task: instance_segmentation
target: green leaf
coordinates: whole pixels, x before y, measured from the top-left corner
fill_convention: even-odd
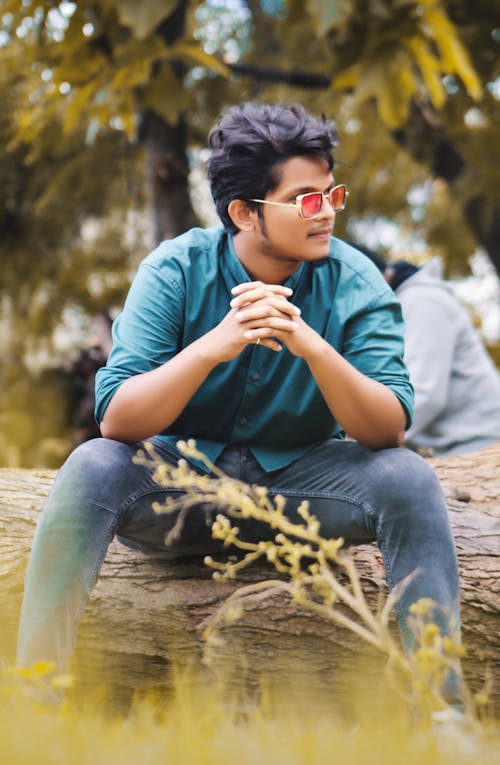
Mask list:
[[[116,7],[119,20],[123,25],[131,28],[134,36],[139,39],[143,39],[153,32],[160,22],[171,14],[177,5],[177,0],[143,0],[119,0]]]
[[[349,0],[309,0],[308,4],[309,12],[314,27],[319,37],[324,37],[331,29],[344,27],[353,12],[353,3]]]

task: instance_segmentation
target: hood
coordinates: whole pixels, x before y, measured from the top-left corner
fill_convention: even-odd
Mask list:
[[[443,278],[443,265],[440,257],[434,257],[421,266],[417,272],[402,282],[395,291],[398,295],[409,288],[418,286],[437,287],[453,294],[453,288]]]

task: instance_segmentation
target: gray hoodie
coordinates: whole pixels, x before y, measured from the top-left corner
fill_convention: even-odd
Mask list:
[[[405,324],[405,359],[415,391],[414,421],[407,434],[408,443],[416,447],[432,450],[434,454],[458,454],[479,450],[500,439],[500,376],[480,340],[465,309],[454,295],[452,289],[442,278],[441,262],[435,257],[402,283],[395,291],[401,303]]]

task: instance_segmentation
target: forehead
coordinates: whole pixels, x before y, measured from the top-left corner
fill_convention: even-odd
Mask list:
[[[310,191],[324,191],[333,183],[333,175],[326,160],[322,158],[303,156],[297,156],[284,161],[279,168],[279,183],[269,196],[274,196],[292,194],[298,194]]]

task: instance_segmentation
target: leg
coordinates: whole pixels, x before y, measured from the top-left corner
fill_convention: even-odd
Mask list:
[[[132,459],[139,445],[129,445],[107,439],[97,439],[85,443],[76,449],[59,472],[38,524],[28,568],[18,641],[18,665],[27,666],[39,660],[54,661],[62,671],[72,647],[76,623],[88,595],[96,580],[108,547],[116,532],[133,546],[161,555],[168,553],[164,544],[165,535],[175,522],[175,516],[153,513],[152,501],[164,501],[169,492],[153,481],[151,469],[133,463]],[[181,539],[174,553],[178,554],[189,553],[210,540],[210,530],[204,523],[204,514],[198,512],[187,539]],[[176,463],[179,455],[155,442],[155,447],[163,459]]]
[[[396,607],[404,648],[408,651],[412,649],[414,638],[408,622],[409,607],[421,598],[430,598],[439,606],[435,617],[444,633],[458,629],[458,574],[456,556],[442,491],[434,472],[421,457],[406,449],[387,449],[374,452],[355,442],[329,441],[313,449],[286,469],[267,475],[251,456],[247,458],[244,474],[240,467],[239,476],[251,483],[263,483],[274,493],[286,496],[288,510],[293,518],[295,509],[303,499],[309,500],[311,510],[321,523],[322,534],[329,537],[343,537],[348,542],[367,542],[376,540],[384,559],[388,584],[392,588],[413,572],[417,574],[405,590]],[[230,474],[235,475],[234,454],[230,451],[223,454],[218,464]]]
[[[410,607],[421,598],[430,598],[437,606],[432,614],[442,633],[457,635],[459,630],[459,586],[457,561],[443,494],[436,475],[422,458],[407,449],[388,449],[374,452],[355,442],[329,441],[315,448],[287,468],[269,475],[265,474],[252,456],[240,457],[240,471],[235,470],[236,455],[230,452],[222,455],[219,465],[227,473],[251,483],[266,485],[272,493],[279,493],[287,498],[288,515],[295,521],[299,520],[296,509],[305,498],[309,501],[311,512],[320,520],[322,535],[332,538],[342,537],[348,542],[360,543],[376,540],[384,559],[388,584],[391,589],[411,573],[416,575],[403,592],[395,607],[405,652],[411,652],[415,642],[408,618]],[[455,672],[449,672],[442,690],[447,701],[459,711],[463,709],[459,678]],[[243,536],[255,541],[259,533],[257,528],[239,522]],[[264,528],[261,534],[269,539],[270,529]]]

